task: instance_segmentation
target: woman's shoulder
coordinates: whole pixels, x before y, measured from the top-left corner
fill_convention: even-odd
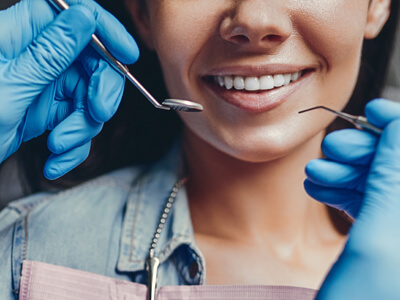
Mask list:
[[[69,189],[58,191],[43,192],[31,195],[21,199],[10,202],[0,213],[0,231],[12,223],[29,214],[31,216],[40,211],[52,208],[58,210],[66,211],[78,206],[81,210],[90,209],[91,206],[100,204],[104,205],[112,199],[113,206],[118,199],[122,200],[129,190],[131,185],[143,170],[145,166],[133,166],[120,169],[88,181]]]
[[[161,159],[151,162],[134,165],[113,171],[65,190],[50,191],[34,194],[8,203],[6,207],[0,211],[0,232],[6,227],[29,214],[30,218],[37,213],[52,209],[65,211],[65,215],[70,210],[75,213],[67,215],[76,218],[76,207],[79,207],[80,211],[91,210],[93,206],[99,206],[106,207],[109,205],[114,205],[119,201],[125,201],[127,195],[132,188],[138,184],[142,178],[150,174],[169,173],[179,165],[180,157],[180,148],[177,141],[168,153]]]
[[[143,171],[144,166],[133,166],[126,168],[120,169],[91,180],[69,189],[58,191],[37,193],[29,196],[9,203],[0,213],[0,244],[4,242],[3,238],[9,231],[13,231],[13,237],[15,240],[15,232],[19,223],[24,224],[22,230],[25,231],[29,229],[30,235],[35,235],[35,240],[49,240],[53,231],[64,234],[64,230],[74,231],[78,232],[83,230],[77,230],[77,226],[85,227],[89,224],[94,223],[104,223],[107,218],[111,217],[123,208],[130,189]]]
[[[135,166],[118,170],[64,191],[35,194],[19,200],[11,202],[0,213],[0,268],[6,277],[0,280],[0,289],[11,290],[9,284],[12,283],[14,289],[18,290],[21,271],[22,261],[27,260],[41,261],[53,264],[73,267],[77,266],[83,270],[115,277],[113,271],[116,267],[109,265],[111,261],[116,261],[118,256],[118,246],[127,198],[131,187],[138,178],[143,170],[143,166]],[[0,299],[3,296],[0,291]]]

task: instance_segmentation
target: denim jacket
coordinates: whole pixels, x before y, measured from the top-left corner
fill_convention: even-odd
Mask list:
[[[26,259],[74,268],[111,277],[142,283],[146,283],[145,261],[162,212],[174,184],[183,177],[181,153],[178,144],[160,161],[151,165],[137,166],[116,171],[71,189],[55,193],[41,193],[10,203],[0,214],[0,299],[5,300],[18,298],[22,261]],[[169,285],[194,285],[205,284],[205,265],[204,258],[195,243],[193,231],[185,189],[181,187],[165,224],[157,245],[155,251],[161,262],[158,273],[158,286]]]

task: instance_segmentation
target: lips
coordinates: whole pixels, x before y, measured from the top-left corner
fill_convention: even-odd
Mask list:
[[[214,70],[211,74],[202,77],[208,89],[220,99],[243,110],[254,113],[261,113],[272,109],[281,104],[304,83],[310,78],[312,73],[317,69],[313,67],[304,67],[304,68],[284,66],[271,66],[267,68],[239,68],[230,68],[218,70]]]

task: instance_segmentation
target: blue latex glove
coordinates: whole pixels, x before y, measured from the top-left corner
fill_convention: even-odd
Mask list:
[[[308,178],[305,183],[306,190],[313,197],[322,202],[344,210],[356,219],[350,231],[349,238],[343,251],[326,278],[316,299],[353,299],[357,300],[380,299],[400,299],[400,240],[399,236],[400,228],[400,104],[382,99],[376,99],[367,104],[366,111],[366,116],[371,123],[384,129],[381,137],[358,130],[344,130],[335,132],[327,136],[323,143],[323,150],[327,159],[314,160],[308,164],[306,171]]]
[[[48,147],[52,153],[44,166],[44,175],[50,179],[54,179],[66,173],[85,160],[89,153],[91,139],[101,131],[104,122],[110,119],[115,112],[121,100],[125,79],[104,61],[88,44],[92,34],[96,33],[114,56],[125,64],[131,64],[137,60],[139,53],[136,43],[116,19],[92,0],[69,0],[70,9],[57,14],[46,0],[23,0],[10,8],[0,12],[0,163],[17,150],[21,143],[43,134],[47,130],[51,130],[48,140]]]

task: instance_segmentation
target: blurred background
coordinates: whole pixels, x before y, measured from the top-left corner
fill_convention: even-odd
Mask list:
[[[0,211],[9,201],[20,198],[23,194],[27,195],[31,192],[25,189],[24,178],[19,171],[17,163],[12,157],[5,162],[0,170]],[[382,97],[390,99],[400,101],[400,21],[398,25],[397,36],[395,46],[391,59],[389,71],[386,80],[385,88]],[[0,0],[0,10],[5,9],[18,1],[19,0]],[[121,18],[122,23],[127,24],[131,22],[125,17]],[[104,3],[109,0],[99,0],[100,3]],[[1,27],[0,30],[4,30]]]

